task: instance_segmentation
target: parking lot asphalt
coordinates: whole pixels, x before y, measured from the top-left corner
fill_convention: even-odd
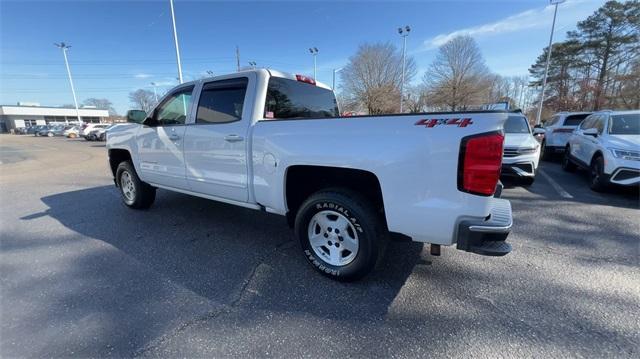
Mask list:
[[[417,243],[391,242],[383,259],[373,274],[356,283],[338,283],[317,274],[305,261],[284,218],[161,190],[150,211],[133,211],[124,207],[112,182],[103,143],[57,138],[2,135],[0,139],[0,282],[1,286],[0,357],[159,357],[292,357],[405,357],[428,356],[467,357],[640,357],[640,203],[637,191],[591,192],[584,174],[565,174],[557,163],[543,162],[536,182],[528,189],[508,183],[502,196],[512,201],[515,225],[509,238],[514,252],[501,258],[483,257],[446,247],[440,257],[429,256],[428,247]]]

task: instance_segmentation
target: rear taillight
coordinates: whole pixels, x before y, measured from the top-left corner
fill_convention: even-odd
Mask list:
[[[308,83],[309,84],[316,85],[316,83],[315,79],[312,78],[307,76],[297,74],[296,76],[296,80],[302,82]]]
[[[552,131],[554,133],[571,133],[575,130],[571,128],[557,128]]]
[[[463,138],[461,144],[458,167],[458,189],[461,191],[479,195],[489,196],[494,193],[500,176],[502,160],[504,135],[500,132],[492,132],[478,135],[474,135]]]

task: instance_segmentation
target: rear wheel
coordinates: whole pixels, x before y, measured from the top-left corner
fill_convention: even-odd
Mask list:
[[[295,232],[306,258],[312,266],[323,274],[336,280],[349,281],[360,279],[367,274],[374,268],[381,250],[381,245],[385,239],[386,230],[380,217],[370,202],[356,193],[348,190],[338,189],[317,192],[307,199],[300,208],[297,214],[295,224]]]
[[[126,161],[120,163],[117,168],[116,175],[116,180],[122,196],[123,201],[128,207],[136,209],[147,209],[153,204],[156,194],[156,189],[148,184],[140,180],[131,162]]]
[[[609,183],[604,172],[604,160],[602,156],[597,156],[591,161],[590,168],[590,188],[595,191],[600,192],[604,191],[607,187]]]
[[[563,170],[569,172],[573,172],[576,170],[577,166],[572,161],[570,157],[570,148],[568,145],[565,150],[564,155],[562,159],[562,163],[561,165]]]

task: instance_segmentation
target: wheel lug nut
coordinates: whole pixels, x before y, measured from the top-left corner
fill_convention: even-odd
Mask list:
[[[329,246],[332,246],[333,243],[330,241],[328,243]],[[336,244],[337,246],[337,243]]]
[[[332,228],[330,227],[328,227],[328,231],[331,232],[332,230]]]
[[[339,248],[340,246],[340,244],[336,242],[335,245],[335,246]]]
[[[325,238],[328,238],[328,234],[326,232],[324,235]]]
[[[339,229],[336,229],[335,231],[336,233],[340,233]]]

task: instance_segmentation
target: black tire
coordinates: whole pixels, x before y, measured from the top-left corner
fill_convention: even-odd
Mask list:
[[[317,192],[308,198],[301,206],[297,213],[295,224],[295,233],[301,245],[303,253],[311,265],[321,273],[333,279],[341,281],[352,281],[362,278],[373,270],[382,251],[387,234],[384,222],[375,208],[367,199],[354,192],[344,189],[331,189]],[[334,251],[339,251],[338,261],[348,260],[352,254],[351,260],[343,265],[332,265],[330,255]],[[312,246],[309,232],[318,231],[318,241],[327,241],[321,246]],[[323,229],[315,220],[324,216],[330,221],[335,217],[335,222],[328,222],[330,226]],[[352,245],[357,242],[357,252],[351,252],[348,247]],[[336,223],[335,227],[342,227],[342,233],[336,228],[331,228],[332,223]],[[324,253],[324,256],[319,255],[316,251]],[[343,249],[336,249],[341,244]],[[342,226],[338,223],[346,223]]]
[[[542,160],[547,161],[551,161],[553,158],[553,152],[546,149],[546,142],[543,141],[541,145],[541,154],[540,156]]]
[[[525,187],[527,187],[531,186],[534,182],[535,181],[535,177],[525,177],[520,180],[520,184]]]
[[[569,172],[575,172],[577,168],[577,167],[570,157],[570,150],[569,146],[567,146],[564,153],[562,160],[561,166],[564,171]]]
[[[153,203],[156,196],[156,189],[148,184],[140,180],[132,163],[128,161],[124,161],[118,165],[116,173],[116,179],[124,204],[133,209],[148,209]],[[131,181],[129,184],[122,182],[125,178]]]
[[[597,192],[601,192],[606,190],[609,184],[608,179],[604,173],[604,160],[602,156],[596,156],[591,160],[589,175],[590,173],[590,181],[589,185],[592,190]]]

